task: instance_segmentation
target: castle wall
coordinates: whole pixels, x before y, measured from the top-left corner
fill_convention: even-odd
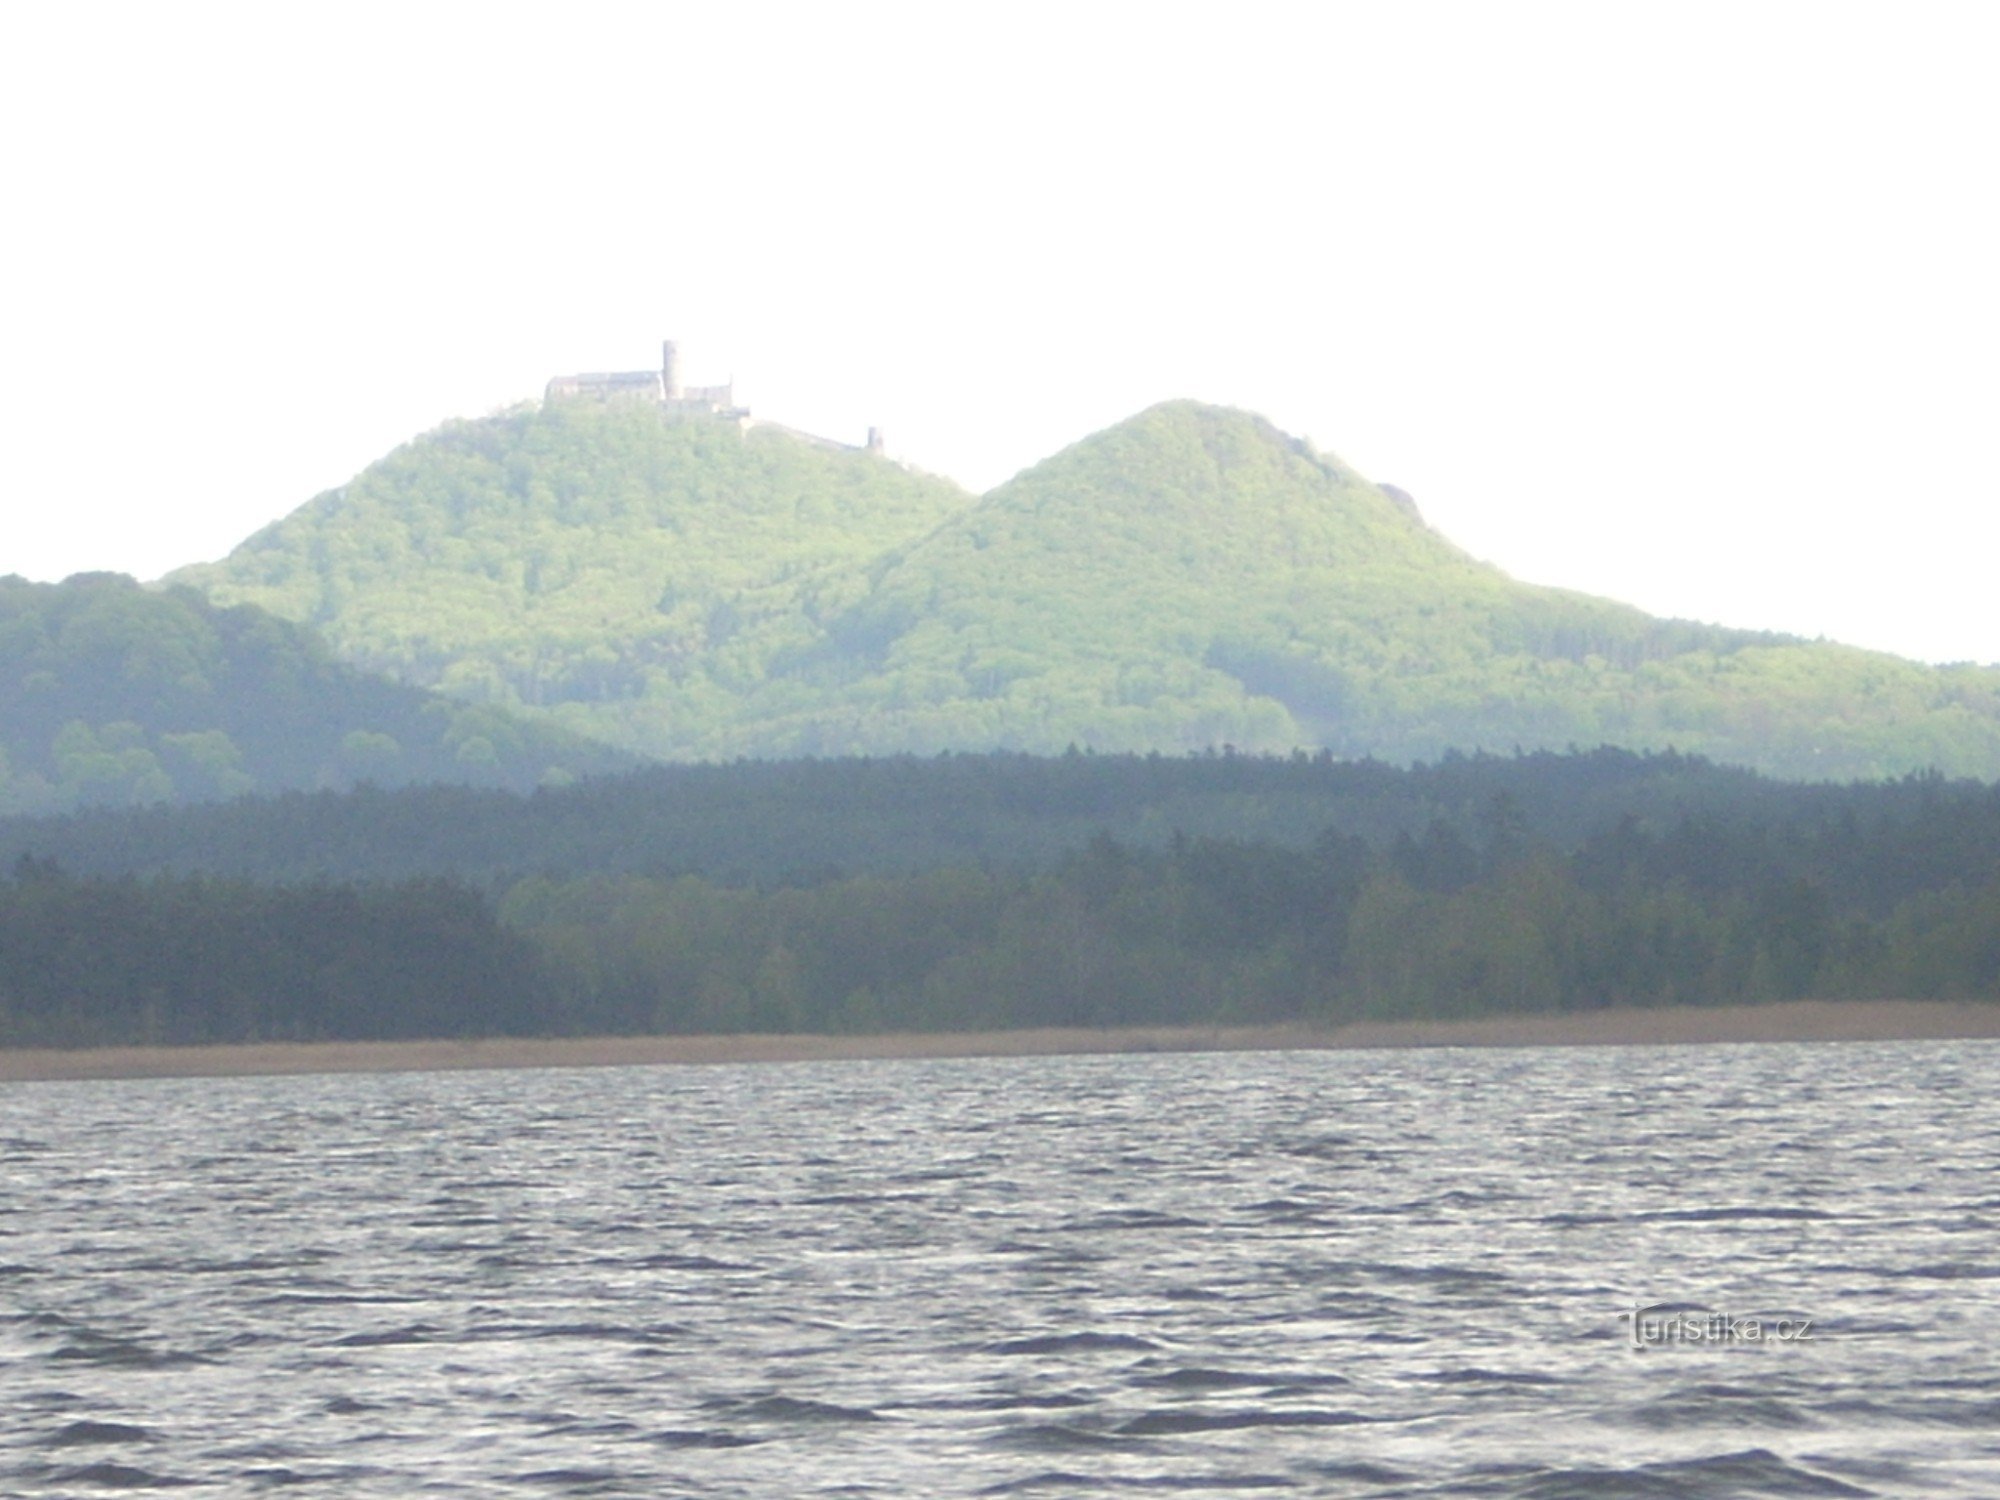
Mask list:
[[[726,385],[703,387],[686,387],[682,391],[679,399],[687,403],[722,408],[731,408],[735,406],[732,383]]]
[[[656,371],[591,373],[553,378],[545,389],[545,399],[570,398],[591,398],[607,401],[612,400],[661,401],[663,393],[661,376]]]

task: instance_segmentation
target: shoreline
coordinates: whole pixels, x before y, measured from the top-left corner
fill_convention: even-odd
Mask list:
[[[241,1044],[208,1046],[69,1049],[0,1049],[0,1083],[16,1082],[600,1066],[714,1065],[736,1063],[1266,1050],[1349,1050],[1457,1047],[1651,1046],[1741,1043],[1979,1039],[2000,1037],[2000,1002],[1888,1001],[1792,1001],[1750,1006],[1658,1008],[1490,1017],[1477,1020],[1107,1028],[1046,1028],[1011,1031],[871,1035],[725,1035]]]

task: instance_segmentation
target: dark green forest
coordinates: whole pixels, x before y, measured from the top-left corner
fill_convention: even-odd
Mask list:
[[[0,886],[0,1043],[17,1047],[445,1037],[543,1032],[556,1012],[546,970],[526,939],[502,929],[482,895],[449,881],[274,887],[200,877],[75,881],[51,863],[24,859]]]
[[[1455,1016],[1811,998],[2000,998],[2000,787],[1930,775],[1846,786],[1786,784],[1685,757],[1606,750],[1581,755],[1457,756],[1411,770],[1323,757],[980,756],[670,768],[525,796],[436,788],[254,799],[216,807],[112,812],[0,825],[13,877],[0,883],[0,1040],[8,1043],[789,1030],[830,1031]]]
[[[53,819],[0,821],[0,862],[31,853],[83,874],[213,872],[260,880],[405,878],[444,871],[494,888],[527,873],[694,874],[726,884],[810,884],[843,874],[908,874],[951,865],[1044,868],[1102,833],[1133,847],[1162,848],[1175,837],[1214,837],[1303,848],[1327,828],[1380,843],[1442,823],[1474,833],[1490,806],[1507,804],[1537,839],[1566,849],[1630,816],[1656,828],[1687,815],[1794,821],[1839,805],[1888,818],[1944,788],[1955,798],[1977,785],[1924,777],[1846,787],[1787,783],[1675,753],[1641,754],[1605,747],[1591,753],[1453,756],[1410,768],[1331,756],[1007,754],[657,766],[521,796],[460,787],[430,786],[266,797],[199,806],[93,810]]]
[[[1180,401],[1159,406],[1072,445],[980,498],[874,455],[822,446],[777,429],[665,420],[645,406],[560,401],[439,428],[250,538],[225,559],[174,574],[221,604],[253,603],[322,632],[342,660],[469,701],[534,716],[649,757],[685,760],[975,751],[1320,750],[1405,763],[1460,751],[1599,745],[1682,750],[1803,779],[1879,778],[1935,768],[1954,774],[2000,777],[2000,669],[1932,666],[1824,642],[1651,617],[1622,603],[1517,582],[1426,527],[1413,504],[1255,415]],[[1636,544],[1666,518],[1624,517]]]
[[[1842,831],[1816,828],[1789,848],[1693,825],[1657,839],[1624,827],[1564,856],[1496,829],[1482,845],[1444,831],[1384,848],[1330,834],[1305,851],[1203,839],[1141,854],[1106,838],[1035,876],[952,869],[899,878],[852,877],[802,889],[749,892],[690,877],[531,878],[510,888],[499,908],[510,927],[533,938],[551,959],[566,1018],[614,1031],[871,1031],[1434,1018],[1640,1006],[1750,1003],[1797,998],[2000,998],[2000,874],[1983,854],[1984,875],[1894,898],[1891,886],[1815,877]],[[1839,852],[1889,853],[1896,840],[1857,839]]]
[[[449,781],[518,789],[623,768],[627,758],[545,724],[529,723],[492,706],[460,703],[337,663],[313,633],[251,606],[218,608],[191,589],[150,590],[119,574],[84,574],[56,586],[0,577],[0,815],[227,798],[256,790]]]

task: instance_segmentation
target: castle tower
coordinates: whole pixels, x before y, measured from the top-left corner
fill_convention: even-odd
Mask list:
[[[679,377],[677,344],[672,340],[665,340],[662,346],[662,391],[664,399],[675,402],[683,398],[683,393]]]
[[[867,432],[866,452],[877,455],[882,455],[885,451],[885,442],[882,430],[878,427],[870,427]]]

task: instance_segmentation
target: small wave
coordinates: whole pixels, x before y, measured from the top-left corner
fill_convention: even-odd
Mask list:
[[[1087,1492],[1102,1485],[1099,1477],[1070,1471],[1046,1471],[1041,1473],[989,1485],[975,1493],[982,1495],[1004,1495],[1051,1489],[1063,1493]]]
[[[668,1323],[645,1325],[581,1322],[546,1324],[502,1322],[477,1324],[467,1330],[463,1338],[468,1342],[556,1339],[571,1340],[589,1340],[650,1346],[671,1342],[686,1336],[691,1331],[683,1325]]]
[[[1814,1209],[1777,1206],[1728,1206],[1724,1207],[1650,1211],[1631,1215],[1634,1222],[1717,1222],[1774,1220],[1779,1221],[1832,1221],[1840,1216]]]
[[[162,1475],[130,1466],[107,1462],[87,1466],[69,1471],[61,1476],[65,1482],[103,1489],[150,1489],[183,1487],[195,1484],[194,1480]]]
[[[1923,1426],[1964,1430],[1988,1430],[2000,1428],[2000,1400],[1969,1400],[1953,1397],[1912,1396],[1880,1398],[1840,1398],[1820,1403],[1816,1409],[1845,1428],[1862,1425]]]
[[[1094,1233],[1138,1230],[1208,1228],[1207,1221],[1174,1213],[1141,1209],[1111,1211],[1065,1222],[1057,1226],[1057,1232],[1072,1233]]]
[[[850,1407],[828,1402],[777,1395],[753,1400],[735,1408],[735,1414],[743,1418],[798,1423],[875,1422],[885,1420],[880,1414],[868,1408]]]
[[[1506,1493],[1510,1500],[1708,1500],[1712,1496],[1868,1497],[1877,1493],[1789,1463],[1769,1450],[1755,1449],[1697,1459],[1647,1463],[1625,1471],[1593,1467],[1545,1471]]]
[[[1494,1384],[1516,1386],[1559,1386],[1567,1383],[1564,1378],[1536,1372],[1492,1370],[1476,1366],[1456,1369],[1431,1371],[1417,1378],[1432,1382],[1451,1384]]]
[[[1282,1377],[1263,1374],[1233,1371],[1203,1367],[1182,1367],[1167,1371],[1136,1377],[1132,1383],[1145,1386],[1192,1390],[1237,1389],[1247,1387],[1267,1387],[1281,1382]]]
[[[154,1258],[122,1263],[122,1271],[191,1275],[234,1275],[293,1270],[322,1263],[331,1257],[329,1252],[308,1250],[285,1256],[260,1256],[215,1260],[198,1259],[182,1261]]]
[[[472,1263],[482,1271],[499,1271],[538,1267],[547,1263],[538,1255],[507,1252],[495,1252],[478,1256]]]
[[[899,1410],[969,1411],[1059,1410],[1096,1405],[1098,1398],[1094,1395],[1087,1396],[1063,1392],[1046,1392],[1032,1393],[1011,1392],[994,1395],[937,1397],[898,1403]]]
[[[1270,1225],[1303,1225],[1314,1226],[1329,1225],[1334,1222],[1334,1207],[1329,1204],[1281,1197],[1236,1207],[1231,1210],[1236,1215],[1257,1220]]]
[[[1298,1488],[1298,1481],[1279,1475],[1232,1474],[1131,1476],[1087,1475],[1070,1471],[1048,1471],[991,1485],[974,1493],[982,1495],[1020,1494],[1043,1490],[1066,1494],[1089,1493],[1112,1488],[1143,1490],[1184,1491],[1218,1490],[1227,1492]]]
[[[1132,1447],[1129,1437],[1097,1429],[1066,1423],[1035,1423],[1005,1429],[988,1439],[991,1445],[1010,1449],[1048,1453],[1085,1452]]]
[[[1797,1430],[1818,1426],[1817,1421],[1798,1407],[1775,1396],[1734,1386],[1700,1386],[1672,1392],[1627,1410],[1620,1420],[1651,1430],[1664,1431],[1709,1427]]]
[[[1157,1351],[1161,1346],[1150,1340],[1135,1335],[1084,1331],[1075,1333],[1042,1335],[996,1341],[980,1346],[980,1352],[1007,1356],[1052,1354],[1083,1350],[1132,1350]]]
[[[1336,1159],[1354,1154],[1361,1143],[1353,1136],[1334,1133],[1306,1138],[1283,1144],[1278,1148],[1283,1154],[1318,1159]],[[1362,1148],[1362,1155],[1374,1155],[1371,1148]]]
[[[1382,1464],[1365,1461],[1323,1463],[1313,1466],[1313,1472],[1322,1479],[1336,1479],[1351,1484],[1363,1484],[1376,1487],[1407,1484],[1413,1477],[1412,1473]]]
[[[621,1418],[592,1419],[564,1410],[524,1413],[521,1419],[524,1423],[535,1427],[542,1438],[561,1436],[566,1437],[615,1438],[635,1434],[639,1429],[631,1422]]]
[[[334,1346],[356,1348],[405,1345],[429,1343],[441,1330],[431,1324],[415,1323],[398,1328],[350,1334],[332,1341]]]
[[[1110,1257],[1078,1245],[1053,1245],[1012,1238],[996,1242],[990,1249],[997,1255],[1018,1255],[1039,1257],[1044,1262],[1056,1265],[1084,1265],[1101,1263]]]
[[[1192,1391],[1258,1389],[1274,1391],[1301,1391],[1327,1387],[1352,1385],[1348,1378],[1334,1374],[1313,1374],[1231,1370],[1201,1366],[1188,1366],[1134,1376],[1131,1384],[1144,1387]]]
[[[132,1369],[170,1369],[211,1363],[200,1356],[184,1352],[157,1350],[139,1341],[100,1335],[86,1335],[53,1351],[48,1357],[53,1360]]]
[[[698,1429],[669,1429],[649,1436],[646,1440],[657,1445],[674,1449],[721,1449],[753,1446],[762,1443],[765,1439],[728,1432]]]
[[[261,1487],[272,1488],[319,1482],[323,1482],[324,1476],[302,1473],[287,1466],[252,1468],[241,1471],[240,1477]]]
[[[621,1477],[616,1471],[599,1469],[557,1468],[530,1472],[519,1475],[516,1482],[524,1484],[557,1487],[589,1493],[608,1485],[618,1483]]]
[[[1169,1409],[1146,1412],[1118,1424],[1116,1431],[1125,1435],[1142,1436],[1269,1428],[1303,1428],[1352,1426],[1374,1420],[1356,1412],[1251,1408],[1231,1410]]]
[[[1420,1284],[1490,1284],[1507,1282],[1509,1278],[1501,1273],[1460,1266],[1440,1265],[1409,1265],[1382,1263],[1355,1262],[1352,1269],[1367,1276],[1393,1282]]]
[[[153,1435],[143,1427],[123,1423],[99,1421],[85,1419],[72,1422],[43,1440],[43,1445],[50,1447],[68,1447],[143,1442],[150,1441]]]
[[[754,1264],[721,1260],[704,1255],[656,1254],[634,1260],[611,1262],[637,1269],[661,1269],[691,1271],[746,1272],[761,1269]]]
[[[410,1251],[417,1254],[459,1256],[498,1252],[505,1252],[505,1241],[490,1241],[478,1239],[434,1239],[413,1242],[409,1247]]]
[[[1942,1280],[1947,1281],[2000,1279],[2000,1265],[1990,1261],[1949,1261],[1899,1268],[1880,1267],[1876,1269],[1886,1276],[1923,1280]]]

